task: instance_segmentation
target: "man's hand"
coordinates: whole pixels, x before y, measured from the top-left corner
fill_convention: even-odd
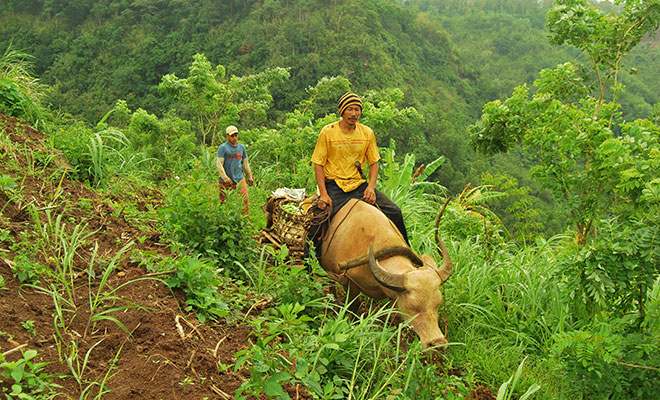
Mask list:
[[[320,195],[319,199],[318,204],[319,209],[324,210],[326,209],[328,205],[332,205],[332,199],[326,194],[324,195]]]
[[[251,186],[254,184],[254,179],[252,178],[248,178],[247,181],[248,185]]]
[[[363,196],[364,201],[371,205],[375,204],[376,200],[376,197],[374,189],[368,186],[365,190]]]

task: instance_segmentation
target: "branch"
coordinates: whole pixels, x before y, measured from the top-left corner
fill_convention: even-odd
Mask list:
[[[644,366],[640,365],[631,364],[623,362],[618,361],[617,364],[633,368],[645,369],[646,370],[660,371],[660,369],[653,367]]]
[[[604,94],[604,83],[601,77],[598,65],[593,55],[590,55],[594,68],[595,73],[598,81],[599,87],[599,97],[592,117],[592,121],[596,119],[600,108],[602,103],[602,101]]]
[[[27,346],[27,343],[25,343],[15,347],[3,353],[2,352],[2,356],[6,356]]]
[[[613,88],[612,103],[616,103],[616,87],[618,80],[619,63],[623,56],[624,51],[628,49],[622,50],[623,45],[626,41],[626,38],[635,27],[643,22],[648,17],[645,17],[640,20],[632,24],[627,30],[624,34],[622,40],[619,44],[617,50],[616,59],[614,69],[614,83]],[[608,128],[611,128],[614,112],[612,112],[609,119]],[[632,42],[632,38],[628,40],[628,45]]]

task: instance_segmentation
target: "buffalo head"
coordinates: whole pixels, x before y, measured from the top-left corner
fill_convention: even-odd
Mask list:
[[[438,308],[443,299],[439,287],[451,276],[451,260],[443,243],[436,233],[436,239],[443,255],[443,265],[438,268],[433,258],[427,255],[422,256],[423,266],[403,273],[392,273],[385,270],[374,257],[373,244],[369,248],[369,266],[375,280],[385,288],[394,292],[390,297],[395,299],[397,306],[406,318],[412,318],[410,323],[425,348],[444,345],[448,342],[438,325]]]

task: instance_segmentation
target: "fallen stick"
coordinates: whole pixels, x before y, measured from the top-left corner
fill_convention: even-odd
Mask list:
[[[143,275],[143,277],[152,277],[170,274],[172,274],[176,272],[176,270],[167,270],[169,271],[165,271],[150,273]]]
[[[260,305],[264,305],[268,304],[271,300],[272,299],[264,298],[254,303],[246,313],[244,316],[243,321],[244,323],[250,313],[256,306]]]
[[[231,400],[232,397],[215,386],[215,385],[211,385],[211,390],[213,391],[224,399],[229,400]]]
[[[190,357],[186,366],[186,368],[189,368],[192,363],[194,357],[196,353],[196,349],[195,351],[194,349]]]
[[[2,353],[3,356],[7,356],[7,355],[19,350],[27,346],[27,343],[23,344],[22,344],[7,351]]]
[[[183,328],[179,321],[179,319],[182,317],[179,315],[178,314],[175,318],[175,325],[179,334],[182,339],[185,339],[186,336],[183,330]]]
[[[216,345],[214,350],[213,350],[212,354],[214,358],[217,358],[217,352],[219,347],[222,342],[227,339],[227,336],[225,336],[221,338]]]
[[[194,325],[193,325],[180,315],[176,315],[175,320],[177,329],[179,332],[180,336],[184,339],[188,336],[192,334],[192,331],[189,335],[185,335],[183,328],[178,320],[182,320],[190,327],[199,335],[201,336],[201,334]]]

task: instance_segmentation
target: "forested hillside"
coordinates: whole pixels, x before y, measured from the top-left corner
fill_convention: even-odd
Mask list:
[[[660,106],[659,54],[660,0],[635,0],[593,3],[588,0],[336,0],[212,0],[4,1],[0,8],[0,150],[0,393],[9,398],[193,398],[438,399],[598,399],[653,398],[660,383]],[[364,271],[405,303],[419,300],[450,342],[428,350],[415,333],[416,317],[406,321],[390,302],[360,296],[361,307],[349,307],[341,276],[330,278],[311,248],[309,258],[294,258],[293,245],[277,239],[277,229],[288,229],[263,208],[275,189],[286,187],[317,191],[310,159],[322,127],[337,120],[337,99],[348,90],[361,94],[363,123],[374,128],[381,156],[377,186],[401,208],[410,240],[406,258],[379,250],[389,263],[382,270],[370,264]],[[237,125],[255,177],[248,211],[238,190],[219,203],[216,152],[228,125]],[[412,262],[408,273],[431,272],[429,282],[385,271],[407,263]],[[314,218],[292,203],[289,222]],[[430,296],[415,296],[438,278],[447,281]],[[377,223],[369,220],[374,245],[380,238]],[[451,257],[453,269],[434,270],[429,265],[444,265]]]
[[[557,233],[563,228],[563,217],[549,197],[527,174],[532,164],[521,154],[512,153],[487,159],[474,153],[468,143],[467,126],[479,117],[483,103],[505,96],[517,85],[533,82],[540,70],[578,56],[567,47],[552,46],[547,39],[544,14],[552,4],[524,0],[467,2],[446,0],[432,1],[202,1],[198,2],[140,1],[69,1],[3,1],[0,47],[22,51],[33,56],[34,74],[53,88],[45,98],[52,106],[95,124],[122,98],[130,109],[140,108],[156,115],[164,115],[176,100],[159,92],[158,85],[165,74],[185,75],[194,55],[201,52],[214,64],[225,66],[227,77],[247,75],[276,67],[286,68],[291,76],[271,85],[272,102],[266,112],[257,117],[241,114],[238,121],[244,128],[275,127],[301,101],[307,98],[306,89],[324,77],[341,76],[348,78],[356,92],[399,88],[402,92],[399,107],[413,106],[421,117],[409,124],[378,127],[379,141],[385,147],[393,137],[400,153],[415,152],[418,163],[428,163],[442,155],[448,160],[433,176],[452,192],[459,193],[466,184],[493,183],[506,181],[529,190],[534,207],[550,218],[532,221],[544,233]],[[652,78],[659,65],[657,40],[649,38],[627,62],[635,61],[636,75],[624,77],[633,90],[623,93],[624,116],[634,118],[649,116],[660,92],[658,80]],[[334,102],[329,99],[314,108],[315,117],[334,111]],[[500,214],[512,224],[516,222],[504,211],[511,206],[505,199]]]

